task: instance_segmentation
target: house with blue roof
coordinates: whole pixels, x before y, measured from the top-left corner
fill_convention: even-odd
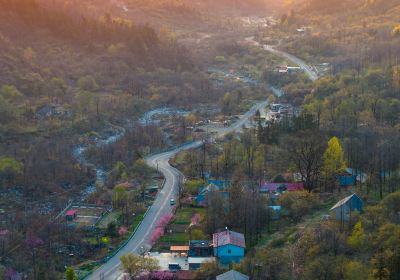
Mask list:
[[[208,184],[207,186],[203,186],[199,188],[199,192],[197,196],[195,197],[195,201],[198,206],[202,206],[205,207],[207,202],[207,196],[213,193],[218,193],[222,196],[225,201],[229,198],[229,192],[225,191],[226,189],[229,185],[229,181],[221,180],[208,180]]]
[[[360,213],[362,212],[364,203],[362,199],[356,194],[355,193],[351,195],[347,197],[346,197],[335,204],[330,210],[334,213],[336,220],[343,221],[348,221],[350,218],[352,213],[356,211]]]
[[[226,180],[210,180],[212,179],[208,180],[208,184],[212,184],[218,187],[220,190],[225,189],[229,186],[230,182]]]

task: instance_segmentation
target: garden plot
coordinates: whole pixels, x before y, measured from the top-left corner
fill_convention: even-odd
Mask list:
[[[75,216],[70,218],[70,220],[67,218],[69,218],[67,215],[66,219],[75,224],[79,227],[91,227],[96,225],[96,223],[102,219],[104,215],[108,214],[108,208],[103,206],[81,205],[74,205],[70,207],[66,213],[73,211],[75,212]]]

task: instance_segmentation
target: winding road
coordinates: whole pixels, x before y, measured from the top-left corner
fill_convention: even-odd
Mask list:
[[[96,280],[116,280],[123,279],[124,274],[120,267],[120,257],[128,253],[141,254],[144,249],[148,250],[152,247],[149,244],[150,237],[158,221],[163,215],[172,211],[172,207],[169,202],[171,198],[176,198],[180,181],[183,177],[180,171],[174,168],[169,164],[169,160],[181,151],[200,147],[203,141],[195,141],[175,148],[169,151],[150,156],[146,159],[146,163],[150,166],[159,170],[165,178],[163,189],[158,194],[153,204],[149,209],[144,219],[133,236],[125,246],[115,255],[85,279]],[[265,108],[269,102],[263,101],[257,103],[236,122],[230,126],[219,131],[216,136],[218,138],[234,131],[239,130],[249,121],[251,117],[255,115],[256,111]]]
[[[253,36],[245,39],[247,42],[255,46],[260,46],[265,50],[280,56],[284,57],[293,63],[297,65],[304,71],[311,81],[315,81],[319,78],[317,72],[303,60],[293,55],[283,51],[273,48],[273,46],[264,44],[265,45],[261,45],[259,42],[255,41],[254,37]]]

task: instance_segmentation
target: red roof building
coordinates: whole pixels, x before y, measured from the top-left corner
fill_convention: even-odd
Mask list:
[[[214,233],[213,236],[213,246],[216,247],[227,245],[234,245],[240,247],[245,248],[245,238],[243,234],[228,230],[226,230],[219,233]]]
[[[75,219],[77,215],[77,212],[79,212],[75,209],[71,209],[67,211],[66,214],[66,219],[69,221],[71,221]]]

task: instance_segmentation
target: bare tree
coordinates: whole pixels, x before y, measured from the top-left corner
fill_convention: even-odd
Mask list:
[[[299,132],[295,135],[286,138],[284,141],[288,157],[293,163],[300,174],[307,190],[311,192],[315,187],[321,173],[322,163],[322,156],[326,146],[324,138],[320,132],[316,130],[307,130]]]

